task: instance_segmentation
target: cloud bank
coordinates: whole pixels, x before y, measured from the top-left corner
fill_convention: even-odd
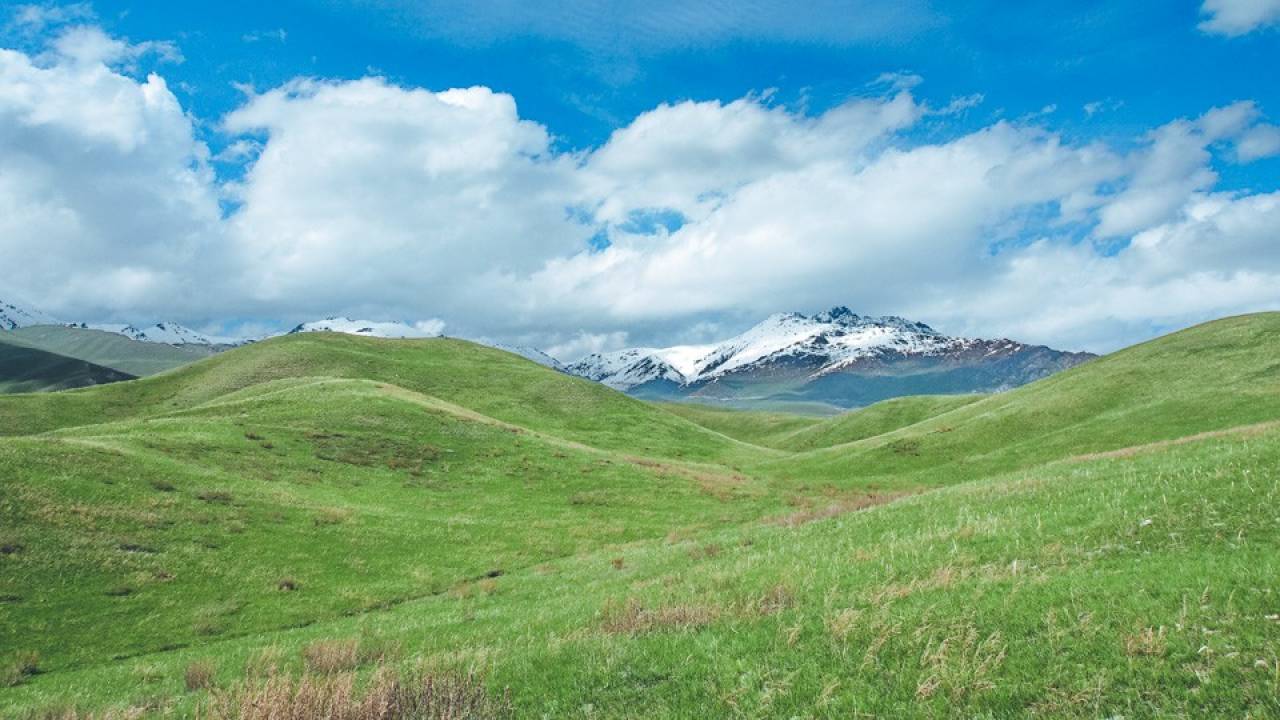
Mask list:
[[[555,348],[563,356],[630,343],[698,342],[719,337],[769,312],[846,304],[860,312],[904,314],[953,333],[1003,335],[1075,349],[1105,350],[1216,315],[1280,307],[1280,193],[1220,191],[1217,164],[1251,162],[1280,153],[1280,132],[1247,100],[1168,122],[1119,147],[1074,139],[1034,118],[950,131],[951,113],[981,100],[970,96],[934,107],[915,96],[917,82],[892,82],[817,115],[772,103],[768,95],[661,105],[634,118],[598,147],[576,152],[558,151],[552,129],[521,117],[516,98],[482,87],[432,91],[369,77],[347,81],[304,78],[246,96],[238,109],[210,122],[244,172],[220,178],[196,119],[181,105],[160,74],[135,71],[142,58],[180,58],[167,43],[131,44],[86,25],[60,31],[41,52],[0,51],[0,295],[20,296],[61,317],[91,320],[175,319],[210,328],[223,320],[291,323],[331,314],[430,322],[442,317],[452,331]]]

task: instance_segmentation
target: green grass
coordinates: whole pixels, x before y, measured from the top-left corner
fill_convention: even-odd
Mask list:
[[[9,671],[15,686],[0,689],[0,716],[77,703],[81,708],[146,707],[184,717],[206,696],[183,688],[186,667],[208,661],[220,688],[236,683],[266,650],[289,672],[301,672],[303,647],[316,640],[356,638],[397,666],[481,671],[492,688],[508,687],[521,717],[1271,717],[1280,714],[1280,390],[1276,375],[1280,314],[1223,320],[1136,347],[1014,391],[984,398],[920,398],[882,404],[829,420],[645,404],[502,353],[457,341],[387,341],[319,335],[265,342],[148,379],[82,391],[0,398],[0,582],[0,663],[39,652],[38,674]]]
[[[792,413],[751,410],[737,410],[687,402],[683,403],[661,403],[660,407],[709,429],[742,441],[762,446],[783,449],[779,441],[803,430],[825,425],[821,417],[802,415]]]
[[[4,334],[0,334],[0,393],[21,393],[44,392],[91,386],[121,381],[133,378],[130,374],[75,358],[57,354],[25,345],[7,342]]]
[[[147,376],[185,365],[212,355],[216,350],[203,346],[192,345],[174,346],[158,343],[142,342],[114,333],[90,329],[49,325],[18,328],[0,334],[0,340],[20,344],[122,371],[134,376]]]

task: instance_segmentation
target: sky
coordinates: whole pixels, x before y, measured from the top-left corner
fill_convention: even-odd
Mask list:
[[[250,336],[333,315],[417,323],[453,335],[539,346],[563,360],[624,346],[699,343],[723,339],[777,311],[813,312],[836,305],[923,321],[944,332],[1104,352],[1215,317],[1280,306],[1280,0],[981,2],[822,0],[800,4],[739,0],[528,3],[500,0],[455,3],[396,0],[229,1],[218,3],[122,2],[0,5],[0,298],[83,323],[177,321],[216,335]]]

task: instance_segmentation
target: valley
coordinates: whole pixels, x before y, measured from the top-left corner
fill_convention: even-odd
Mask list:
[[[1151,716],[1216,714],[1266,716],[1279,710],[1280,625],[1276,601],[1280,448],[1280,313],[1227,318],[1141,344],[1000,394],[903,397],[830,418],[645,402],[496,349],[452,339],[385,339],[301,332],[233,349],[153,377],[75,391],[0,396],[0,639],[11,687],[0,688],[0,714],[21,716],[72,705],[80,712],[186,713],[258,683],[264,656],[282,677],[363,678],[392,670],[475,676],[488,697],[509,699],[512,713],[607,717],[937,715]],[[313,655],[336,642],[363,649],[334,671],[318,667]],[[211,676],[192,690],[193,667]]]

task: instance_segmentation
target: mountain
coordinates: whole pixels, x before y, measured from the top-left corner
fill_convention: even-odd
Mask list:
[[[191,345],[213,346],[241,344],[241,340],[205,335],[175,322],[162,321],[151,325],[141,327],[129,324],[73,324],[74,327],[112,332],[142,342],[165,344],[174,346]]]
[[[1090,359],[1092,354],[1065,352],[1006,339],[988,340],[947,336],[922,323],[893,316],[865,317],[840,306],[812,316],[795,313],[776,313],[740,335],[710,347],[638,348],[590,355],[568,366],[568,371],[640,397],[659,399],[685,399],[743,404],[817,402],[849,409],[900,395],[988,392],[1011,389]]]
[[[0,334],[0,393],[17,393],[40,392],[94,386],[132,379],[136,376],[121,371],[14,342],[8,341],[8,333]]]
[[[566,371],[565,366],[557,359],[537,348],[523,345],[511,345],[503,343],[497,343],[485,342],[477,340],[477,343],[515,354],[539,364],[562,372]]]
[[[369,337],[392,338],[424,338],[440,336],[438,330],[419,327],[397,322],[379,322],[364,320],[354,320],[344,317],[330,317],[322,320],[302,323],[290,330],[288,334],[312,332],[335,332]]]
[[[11,330],[22,327],[58,324],[58,320],[40,311],[22,307],[0,299],[0,330]]]
[[[39,325],[14,329],[0,335],[5,342],[23,345],[68,357],[82,360],[137,376],[151,375],[196,361],[224,349],[223,345],[183,344],[176,345],[136,340],[124,334],[75,326],[57,325]]]

